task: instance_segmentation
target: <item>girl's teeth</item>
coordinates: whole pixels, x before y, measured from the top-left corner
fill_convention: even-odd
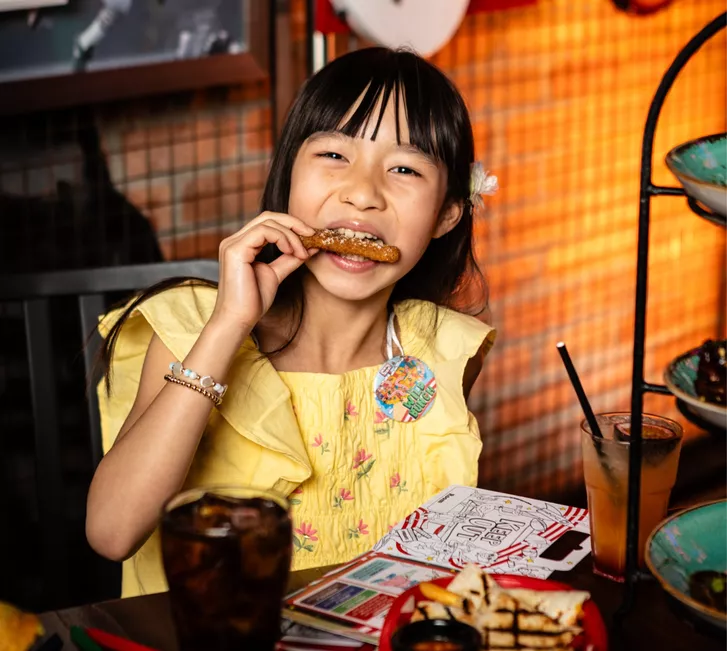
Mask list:
[[[355,231],[351,229],[343,228],[339,228],[334,231],[338,234],[350,239],[360,239],[364,240],[368,239],[373,240],[378,240],[379,238],[372,234],[364,232]]]
[[[347,254],[340,254],[340,258],[341,257],[348,260],[360,262],[365,261],[368,259],[362,256]]]

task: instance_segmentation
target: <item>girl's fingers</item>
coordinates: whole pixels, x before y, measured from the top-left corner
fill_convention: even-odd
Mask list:
[[[279,224],[270,220],[264,223],[273,227],[278,228],[284,232],[293,248],[294,253],[299,259],[304,260],[309,257],[307,250],[301,241],[299,235],[294,230],[283,227]]]
[[[308,255],[307,251],[299,239],[299,236],[309,236],[314,234],[315,230],[300,220],[292,216],[278,213],[273,213],[265,212],[260,217],[268,217],[262,223],[280,228],[286,231],[289,235],[289,240],[293,245],[296,251],[296,255],[302,259],[307,259]]]
[[[295,218],[291,218],[292,222],[290,223],[289,228],[299,235],[309,237],[315,234],[316,230],[307,224]]]
[[[295,232],[273,221],[269,221],[264,223],[266,225],[275,228],[283,233],[291,247],[292,251],[284,251],[284,253],[291,253],[301,260],[305,260],[308,259],[309,255],[300,238]]]
[[[291,230],[274,221],[270,220],[258,225],[240,236],[228,241],[222,250],[238,249],[238,247],[254,247],[256,256],[264,246],[269,243],[275,244],[282,253],[294,255],[302,260],[306,260],[310,256],[297,235]],[[246,260],[250,257],[245,255]]]
[[[315,233],[315,229],[296,217],[286,214],[270,212],[265,212],[260,215],[260,217],[269,220],[275,221],[301,235],[310,236]]]
[[[314,234],[315,230],[299,219],[286,214],[267,211],[262,213],[257,217],[253,219],[228,239],[238,239],[245,234],[260,224],[271,221],[290,229],[300,235],[310,236]]]
[[[292,273],[304,264],[304,260],[288,255],[283,255],[273,261],[268,265],[275,273],[278,279],[279,284]]]
[[[290,255],[294,254],[294,247],[287,233],[282,229],[267,225],[260,225],[247,233],[245,237],[229,245],[226,251],[227,255],[231,255],[240,256],[243,262],[250,264],[254,262],[256,257],[265,245],[269,244],[274,244],[282,253]]]

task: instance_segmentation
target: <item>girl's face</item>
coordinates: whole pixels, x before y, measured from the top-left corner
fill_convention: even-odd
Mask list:
[[[376,108],[360,137],[349,137],[339,132],[317,133],[307,139],[298,152],[292,171],[289,213],[316,228],[343,229],[372,235],[400,249],[401,257],[395,264],[356,260],[325,252],[316,255],[307,264],[309,270],[323,288],[333,295],[350,300],[364,300],[390,288],[416,265],[433,237],[440,237],[454,228],[461,216],[461,206],[457,204],[443,206],[447,188],[447,172],[443,165],[411,145],[402,100],[399,104],[400,145],[397,141],[395,103],[390,100],[384,111],[375,139],[371,140],[380,111]]]

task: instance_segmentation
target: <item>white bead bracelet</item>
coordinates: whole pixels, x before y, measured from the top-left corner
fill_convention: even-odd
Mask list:
[[[216,393],[220,398],[224,396],[227,390],[228,386],[216,382],[211,376],[207,375],[201,376],[196,372],[190,369],[184,367],[180,361],[175,361],[168,366],[173,376],[178,379],[186,378],[196,382],[203,388],[210,389]]]

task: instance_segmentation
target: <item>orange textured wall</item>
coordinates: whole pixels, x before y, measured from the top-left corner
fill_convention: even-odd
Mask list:
[[[469,17],[453,42],[433,59],[454,78],[469,103],[477,137],[478,155],[501,179],[502,191],[493,199],[479,224],[477,241],[480,260],[491,282],[491,320],[500,329],[500,338],[470,402],[484,429],[485,450],[481,463],[481,484],[524,493],[559,492],[580,481],[578,423],[581,415],[555,349],[557,340],[566,340],[596,410],[629,408],[641,138],[648,106],[663,73],[686,41],[725,7],[722,1],[680,2],[653,16],[638,18],[619,13],[610,2],[549,0],[528,9]],[[648,380],[659,381],[667,362],[690,347],[724,331],[725,235],[720,229],[692,215],[682,199],[661,198],[653,202],[646,372]],[[655,180],[660,184],[675,184],[662,160],[670,148],[691,138],[725,130],[725,38],[722,32],[688,66],[668,98],[655,139]],[[646,408],[682,419],[669,398],[649,397]]]

